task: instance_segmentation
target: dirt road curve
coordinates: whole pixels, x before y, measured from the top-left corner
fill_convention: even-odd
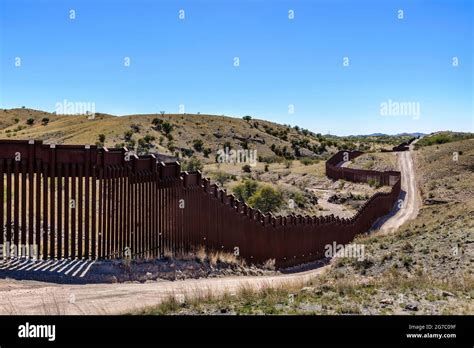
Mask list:
[[[401,188],[402,190],[401,197],[402,201],[399,201],[398,207],[397,207],[389,214],[378,220],[374,225],[374,229],[384,234],[394,231],[407,221],[416,217],[421,206],[421,202],[417,186],[412,155],[413,145],[410,146],[410,151],[399,152],[397,153],[399,166],[401,172],[402,182]]]
[[[265,286],[275,286],[291,282],[305,282],[325,272],[330,266],[325,266],[314,270],[286,275],[255,277],[240,277],[218,278],[178,281],[168,281],[144,283],[69,285],[45,283],[32,281],[0,280],[0,314],[120,314],[159,304],[162,300],[171,296],[176,296],[178,300],[184,296],[202,296],[209,293],[216,294],[222,294],[226,291],[231,294],[246,286],[258,289]],[[402,189],[405,193],[402,207],[377,223],[382,233],[387,233],[397,228],[406,221],[416,216],[419,208],[419,199],[413,167],[413,163],[410,152],[402,152],[397,154],[402,174]]]

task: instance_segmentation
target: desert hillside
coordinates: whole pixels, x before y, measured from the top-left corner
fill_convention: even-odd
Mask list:
[[[25,108],[0,110],[0,138],[15,139],[40,139],[46,143],[67,144],[95,144],[111,148],[125,146],[140,153],[161,153],[182,158],[197,157],[206,163],[214,163],[217,151],[226,147],[233,149],[247,149],[256,150],[260,160],[270,162],[305,157],[314,158],[327,157],[328,153],[333,153],[339,149],[355,149],[366,151],[388,148],[404,140],[409,139],[409,135],[395,136],[339,137],[315,133],[297,126],[282,125],[246,116],[238,118],[224,116],[193,114],[158,114],[115,116],[97,113],[93,116],[83,115],[61,115]]]

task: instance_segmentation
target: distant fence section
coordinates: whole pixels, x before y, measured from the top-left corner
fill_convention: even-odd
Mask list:
[[[181,172],[179,163],[160,163],[153,155],[137,157],[123,149],[99,149],[95,146],[46,145],[39,141],[0,140],[0,190],[3,194],[3,201],[0,205],[0,226],[4,227],[0,235],[3,257],[37,257],[41,259],[90,259],[163,257],[166,253],[179,254],[192,252],[201,246],[209,250],[231,252],[252,263],[264,262],[274,258],[278,267],[288,266],[324,258],[325,245],[334,243],[347,244],[358,234],[367,231],[376,220],[391,210],[400,193],[400,173],[358,170],[338,166],[346,158],[355,158],[361,152],[339,152],[326,162],[326,171],[329,178],[363,182],[373,179],[392,187],[390,192],[375,194],[350,218],[291,215],[285,217],[262,213],[237,200],[197,173]]]

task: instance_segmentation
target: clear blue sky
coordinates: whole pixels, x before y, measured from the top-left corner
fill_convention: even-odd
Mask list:
[[[64,101],[95,103],[96,111],[120,115],[136,113],[177,112],[182,103],[187,113],[225,114],[239,117],[246,114],[282,123],[297,124],[317,132],[345,135],[377,132],[394,133],[406,131],[430,132],[443,129],[474,131],[473,110],[473,0],[416,1],[283,0],[254,0],[106,1],[0,0],[1,43],[0,108],[10,108],[23,106],[54,112],[56,103]],[[380,116],[380,103],[389,101],[419,102],[421,112],[419,119],[407,116]],[[459,57],[459,67],[452,67],[452,57]],[[179,9],[185,10],[185,20],[178,19]],[[404,20],[397,19],[398,9],[404,10]],[[69,20],[70,9],[76,10],[76,19]],[[349,57],[349,67],[342,67],[343,57]],[[15,67],[15,57],[21,57],[21,67]],[[124,67],[124,57],[130,57],[130,67]],[[234,67],[234,57],[240,57],[240,67]],[[294,10],[295,18],[288,20],[288,10]],[[287,113],[289,104],[294,105],[294,114]]]

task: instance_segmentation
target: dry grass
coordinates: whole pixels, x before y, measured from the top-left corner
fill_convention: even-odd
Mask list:
[[[236,265],[245,266],[245,260],[238,258],[234,253],[228,252],[210,250],[206,250],[205,246],[199,246],[195,251],[188,253],[182,253],[176,254],[169,250],[164,250],[164,258],[171,260],[188,261],[195,260],[203,264],[207,262],[214,267],[220,263],[228,265]]]

